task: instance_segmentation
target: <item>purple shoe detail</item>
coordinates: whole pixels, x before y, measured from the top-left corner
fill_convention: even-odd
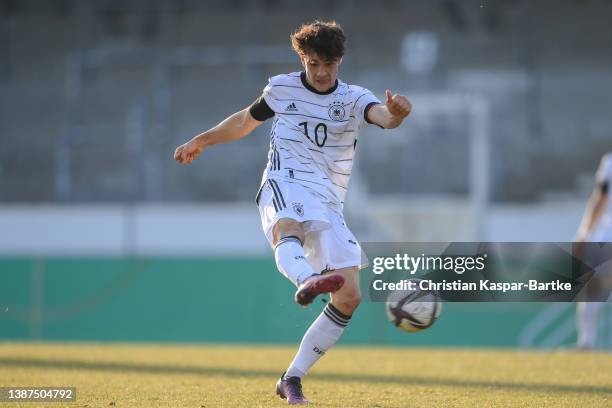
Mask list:
[[[298,377],[286,377],[284,373],[276,384],[276,394],[282,399],[287,399],[288,404],[293,405],[305,405],[310,403],[306,400],[302,392],[301,379]]]

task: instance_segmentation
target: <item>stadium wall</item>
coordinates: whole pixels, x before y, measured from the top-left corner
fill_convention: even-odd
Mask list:
[[[304,310],[294,306],[290,282],[279,276],[260,228],[255,207],[247,203],[219,206],[3,206],[0,211],[0,339],[21,340],[154,341],[211,342],[297,342],[323,304]],[[365,303],[361,307],[343,341],[347,344],[380,344],[482,346],[540,346],[537,337],[545,338],[559,328],[555,325],[533,333],[525,333],[530,321],[545,312],[548,304],[445,304],[441,321],[425,333],[407,337],[387,322],[382,304]],[[570,240],[582,210],[580,205],[566,205],[555,208],[544,205],[527,207],[509,206],[490,208],[485,229],[493,240],[508,240],[530,236],[532,240]],[[572,326],[573,311],[567,307],[555,316],[567,327]],[[573,341],[574,331],[566,329],[555,344]]]
[[[319,302],[307,309],[296,307],[292,300],[293,288],[287,280],[280,277],[271,258],[221,258],[143,258],[5,258],[0,260],[3,282],[0,288],[0,340],[90,341],[126,341],[248,343],[297,343],[323,305]],[[346,344],[469,346],[518,346],[525,323],[544,307],[540,304],[445,304],[441,320],[428,331],[414,335],[407,335],[395,329],[386,319],[383,303],[363,303],[342,341]]]

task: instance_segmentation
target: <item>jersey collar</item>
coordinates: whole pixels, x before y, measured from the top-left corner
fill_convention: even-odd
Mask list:
[[[305,72],[302,71],[300,74],[301,81],[304,87],[310,91],[316,94],[321,95],[328,95],[332,93],[337,89],[338,85],[338,79],[336,79],[334,86],[329,89],[329,90],[322,92],[318,91],[307,82]]]

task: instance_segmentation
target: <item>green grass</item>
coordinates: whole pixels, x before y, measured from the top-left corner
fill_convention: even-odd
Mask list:
[[[330,351],[304,380],[304,392],[317,406],[324,407],[543,407],[595,407],[612,406],[612,355],[605,353],[585,353],[570,351],[540,352],[496,350],[350,347],[339,347]],[[274,393],[275,381],[292,357],[295,348],[283,346],[235,346],[185,345],[0,343],[0,386],[77,386],[77,401],[63,406],[80,407],[267,407],[286,406]],[[36,404],[0,404],[0,406],[40,406]],[[43,406],[61,406],[44,402]]]

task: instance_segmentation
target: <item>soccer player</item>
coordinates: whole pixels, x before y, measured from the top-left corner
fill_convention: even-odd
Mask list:
[[[351,174],[359,130],[372,123],[386,129],[398,127],[411,111],[411,105],[406,97],[386,90],[386,100],[383,104],[367,89],[340,81],[337,76],[345,51],[345,36],[341,27],[334,22],[315,21],[304,25],[290,36],[292,46],[300,58],[304,71],[275,76],[270,79],[262,94],[247,108],[230,116],[212,129],[198,135],[176,149],[174,156],[179,163],[189,164],[210,146],[239,139],[246,136],[267,119],[273,118],[268,161],[256,199],[264,232],[274,252],[277,267],[297,288],[294,301],[305,307],[319,294],[331,293],[331,300],[306,332],[295,357],[276,385],[276,393],[290,404],[308,403],[302,392],[301,379],[321,356],[337,342],[360,302],[359,271],[363,266],[361,247],[347,226],[343,216],[343,206]]]
[[[612,152],[605,155],[602,159],[596,175],[596,185],[588,204],[576,237],[576,242],[580,243],[589,242],[612,242],[612,204],[608,198],[609,189],[612,182]],[[576,315],[578,336],[577,347],[581,349],[590,350],[596,347],[599,314],[605,303],[593,300],[600,298],[601,292],[609,287],[610,271],[598,271],[585,287],[587,302],[578,302]]]

